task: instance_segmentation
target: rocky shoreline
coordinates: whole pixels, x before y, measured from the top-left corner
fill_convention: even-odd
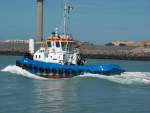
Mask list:
[[[137,46],[112,46],[96,45],[82,45],[80,49],[82,54],[84,54],[82,55],[88,58],[101,59],[111,59],[128,60],[146,60],[150,61],[150,48],[146,48]]]

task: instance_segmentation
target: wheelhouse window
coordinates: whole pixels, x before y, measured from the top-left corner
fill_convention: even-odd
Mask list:
[[[66,42],[61,42],[61,44],[62,48],[66,47],[67,42],[66,44]]]
[[[71,51],[73,50],[74,43],[72,42],[68,42],[67,47],[68,50]]]
[[[49,42],[47,43],[48,47],[52,47],[52,46],[51,42]]]
[[[56,42],[56,47],[60,47],[60,42]]]
[[[68,45],[68,47],[73,47],[73,43],[71,42],[69,42]]]
[[[67,45],[67,43],[65,42],[61,42],[62,51],[63,50],[65,50]]]

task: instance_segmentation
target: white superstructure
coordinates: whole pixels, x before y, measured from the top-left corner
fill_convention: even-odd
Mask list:
[[[79,50],[76,48],[74,48],[74,43],[75,43],[73,39],[68,37],[66,38],[60,35],[53,33],[52,32],[52,36],[50,38],[49,37],[47,41],[47,45],[46,47],[42,47],[34,53],[33,58],[35,60],[46,62],[56,63],[70,65],[80,65],[84,63],[80,60],[82,59],[79,53]]]

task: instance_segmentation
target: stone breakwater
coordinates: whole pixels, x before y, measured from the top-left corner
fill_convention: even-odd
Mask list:
[[[95,45],[82,45],[80,48],[81,52],[83,55],[84,56],[90,58],[107,59],[112,59],[129,60],[150,60],[150,48],[139,47],[131,46],[111,46]]]
[[[82,55],[86,58],[90,58],[105,59],[112,59],[129,60],[150,60],[150,48],[139,47],[131,46],[111,46],[97,45],[85,44],[81,44],[79,47]],[[23,43],[5,42],[0,42],[0,54],[9,55],[22,55],[26,52],[28,52],[28,43]],[[35,44],[35,50],[37,50],[43,44]]]

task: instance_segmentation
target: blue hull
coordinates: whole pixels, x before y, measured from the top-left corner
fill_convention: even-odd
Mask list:
[[[16,65],[34,74],[45,77],[50,78],[66,78],[80,75],[85,73],[100,74],[110,76],[108,75],[120,74],[124,72],[124,70],[118,65],[104,65],[92,66],[84,65],[86,66],[72,65],[64,65],[52,63],[47,63],[39,61],[31,60],[27,58],[24,58],[18,61],[16,61]]]

